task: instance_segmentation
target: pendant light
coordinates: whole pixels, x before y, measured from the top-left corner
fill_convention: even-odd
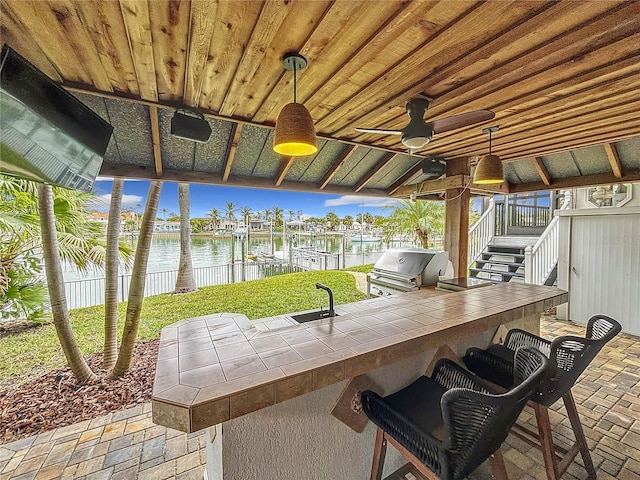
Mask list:
[[[276,153],[290,157],[311,155],[317,152],[316,136],[311,115],[304,105],[297,103],[297,71],[304,69],[307,65],[307,60],[301,55],[297,53],[289,53],[284,56],[283,61],[284,68],[289,71],[293,71],[294,77],[294,93],[293,102],[284,106],[279,115],[276,123],[273,148]]]
[[[483,129],[482,132],[489,135],[489,154],[481,157],[475,169],[473,183],[482,185],[495,184],[500,184],[504,182],[503,166],[500,157],[491,153],[492,145],[492,133],[498,130],[499,126],[494,126]]]

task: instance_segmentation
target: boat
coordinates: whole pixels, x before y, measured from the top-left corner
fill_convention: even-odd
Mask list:
[[[236,237],[241,237],[246,235],[247,233],[247,227],[243,225],[240,225],[234,230],[233,235]]]

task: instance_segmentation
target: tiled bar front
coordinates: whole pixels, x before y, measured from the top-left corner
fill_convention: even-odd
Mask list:
[[[162,330],[153,395],[153,418],[155,422],[175,429],[190,432],[224,423],[224,433],[211,441],[207,470],[209,478],[222,478],[223,463],[226,478],[300,478],[300,464],[296,461],[287,468],[280,464],[283,459],[267,459],[280,448],[315,460],[304,463],[308,474],[333,464],[332,474],[344,475],[339,456],[349,463],[354,448],[363,448],[369,458],[373,440],[373,429],[369,427],[359,435],[331,416],[330,411],[350,378],[366,373],[387,393],[401,387],[423,373],[438,347],[447,345],[460,354],[470,345],[486,346],[499,325],[520,326],[536,330],[539,314],[546,309],[568,301],[566,292],[553,287],[519,284],[502,284],[454,293],[426,289],[338,306],[341,316],[299,325],[286,316],[250,321],[244,315],[224,313],[184,320]],[[350,443],[339,455],[333,449],[343,441]],[[265,462],[273,463],[273,471],[265,477]],[[331,459],[318,452],[333,452]],[[361,446],[353,447],[355,438]],[[392,467],[395,459],[389,458]]]

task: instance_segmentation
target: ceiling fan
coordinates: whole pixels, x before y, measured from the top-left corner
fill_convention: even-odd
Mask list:
[[[409,123],[401,130],[392,130],[360,128],[356,127],[355,130],[361,132],[379,134],[401,135],[401,141],[409,150],[422,148],[431,141],[432,135],[467,126],[491,120],[495,117],[494,111],[486,110],[478,110],[442,118],[426,123],[423,117],[429,105],[430,100],[425,98],[413,98],[406,103],[406,111],[410,118]]]

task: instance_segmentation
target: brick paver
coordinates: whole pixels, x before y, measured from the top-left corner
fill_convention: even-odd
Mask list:
[[[0,480],[45,479],[120,479],[181,480],[202,478],[205,464],[204,433],[186,434],[155,425],[151,421],[151,403],[106,415],[102,417],[47,432],[0,446]],[[599,479],[640,480],[640,338],[620,334],[607,345],[579,380],[573,390]],[[510,479],[535,480],[546,478],[541,452],[511,435],[502,448]],[[566,444],[573,436],[563,405],[560,400],[549,409],[555,437]],[[541,329],[546,339],[566,334],[584,335],[584,327],[543,318]],[[563,480],[586,479],[586,473],[579,455],[577,461],[570,467]],[[475,480],[491,479],[488,468],[484,465],[469,478]],[[534,416],[525,409],[520,420],[535,428]],[[321,471],[316,479],[323,479]]]
[[[108,414],[100,418],[65,427],[0,446],[0,480],[45,479],[72,479],[89,480],[98,479],[127,480],[139,478],[162,479],[203,478],[205,458],[204,450],[205,442],[203,433],[186,434],[155,425],[151,422],[151,403]],[[176,460],[178,454],[183,455]]]

